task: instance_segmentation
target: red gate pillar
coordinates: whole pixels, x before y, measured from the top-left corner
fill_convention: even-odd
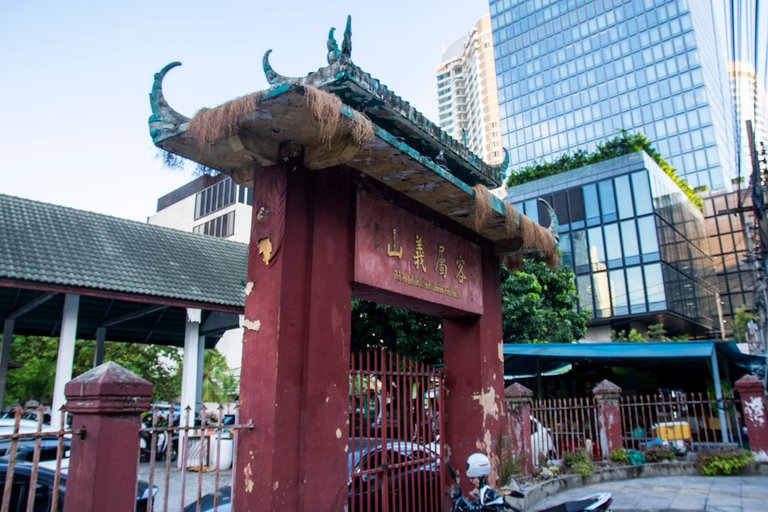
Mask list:
[[[511,447],[509,455],[522,462],[526,474],[531,474],[533,467],[531,439],[531,428],[530,411],[533,392],[519,383],[515,383],[505,389],[504,393],[506,409],[509,422],[509,431],[511,438]]]
[[[493,470],[491,477],[492,485],[496,482],[499,463],[497,452],[499,440],[502,434],[503,414],[503,360],[502,327],[499,262],[490,246],[483,246],[482,251],[482,275],[476,277],[482,280],[483,314],[478,317],[445,318],[443,328],[446,398],[445,403],[444,442],[446,446],[446,460],[463,473],[467,456],[474,452],[483,452],[491,459]],[[465,477],[461,484],[469,485]]]
[[[735,384],[739,392],[742,409],[743,418],[747,428],[749,443],[751,450],[756,453],[762,452],[768,454],[768,415],[762,381],[751,375],[745,375],[736,381]]]
[[[311,171],[289,156],[283,164],[255,170],[253,214],[246,289],[244,331],[240,393],[241,420],[253,419],[255,428],[239,433],[233,510],[260,512],[269,511],[342,510],[346,501],[350,322],[351,294],[351,222],[353,218],[351,187],[346,178],[333,170]]]
[[[599,383],[593,390],[597,406],[600,452],[603,459],[608,458],[610,452],[623,446],[622,437],[621,415],[619,405],[619,398],[623,389],[606,379]]]
[[[113,362],[107,362],[77,377],[65,385],[66,410],[73,415],[72,427],[74,431],[85,429],[86,436],[73,435],[71,442],[71,452],[64,512],[98,512],[109,510],[128,512],[135,509],[140,419],[141,414],[149,409],[152,384]]]

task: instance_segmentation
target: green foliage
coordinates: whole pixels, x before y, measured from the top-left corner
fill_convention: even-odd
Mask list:
[[[670,446],[659,444],[654,444],[647,447],[642,451],[647,462],[658,462],[675,459],[675,453]]]
[[[627,464],[629,461],[629,457],[626,449],[622,448],[617,448],[610,452],[609,457],[611,461],[616,463],[623,464]]]
[[[23,403],[31,398],[44,403],[51,403],[52,399],[58,349],[58,339],[38,336],[14,336],[11,348],[11,358],[23,364],[21,368],[13,369],[8,372],[6,392],[6,404]],[[181,385],[181,376],[180,372],[181,354],[179,348],[149,345],[112,342],[106,342],[104,361],[114,361],[154,384],[153,401],[172,401],[178,396]],[[80,375],[92,367],[95,342],[90,340],[76,340],[73,370],[73,376]]]
[[[215,348],[205,351],[203,368],[202,389],[202,400],[208,402],[225,403],[234,401],[238,392],[238,381],[233,372],[229,367],[224,356]]]
[[[649,341],[669,341],[670,339],[667,335],[667,331],[662,323],[656,323],[648,326],[646,335]]]
[[[510,187],[557,174],[639,151],[645,151],[678,186],[691,201],[695,205],[701,210],[703,201],[688,184],[685,180],[677,175],[674,168],[665,161],[644,134],[640,133],[631,134],[625,130],[620,130],[618,135],[597,145],[597,149],[590,154],[583,150],[578,150],[573,153],[563,155],[553,162],[545,162],[532,164],[512,173],[509,177],[507,184]]]
[[[567,452],[563,454],[564,465],[567,471],[581,475],[583,477],[590,477],[594,472],[594,467],[586,451],[584,450],[579,450],[572,452]]]
[[[645,337],[639,332],[633,328],[628,331],[624,330],[619,331],[618,333],[614,330],[611,331],[611,341],[630,342],[643,342],[647,341]]]
[[[747,305],[741,305],[734,311],[733,326],[733,335],[736,341],[743,343],[747,341],[747,328],[749,321],[754,318]]]
[[[728,475],[739,474],[752,461],[753,455],[751,451],[729,447],[725,447],[718,450],[705,450],[696,454],[696,463],[701,474],[707,476]]]
[[[368,349],[387,348],[409,357],[431,364],[442,362],[442,324],[439,318],[385,305],[354,299],[352,303],[352,351],[357,352]]]
[[[669,337],[663,323],[652,324],[647,327],[647,332],[643,334],[633,328],[628,331],[624,330],[617,332],[614,330],[611,331],[611,341],[630,342],[661,341],[685,341],[689,339],[687,335]]]
[[[578,297],[574,283],[574,274],[567,266],[551,269],[542,260],[526,258],[523,269],[512,274],[503,268],[501,290],[504,340],[516,343],[534,343],[567,342],[582,338],[585,334],[588,314],[577,310]]]

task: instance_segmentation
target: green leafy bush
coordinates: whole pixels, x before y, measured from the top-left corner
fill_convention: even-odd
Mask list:
[[[609,457],[611,461],[616,463],[623,464],[627,464],[629,461],[627,450],[623,448],[618,448],[610,452]]]
[[[594,467],[585,449],[572,452],[565,452],[563,458],[564,466],[568,472],[576,473],[584,477],[590,477],[594,472]]]
[[[646,462],[657,462],[675,459],[675,453],[669,446],[660,444],[654,444],[647,447],[643,451]]]
[[[727,475],[739,474],[752,461],[753,453],[747,450],[729,447],[725,447],[717,450],[705,450],[696,454],[696,463],[701,474],[706,476]]]

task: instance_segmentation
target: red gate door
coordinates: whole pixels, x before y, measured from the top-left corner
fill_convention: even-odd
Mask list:
[[[384,350],[352,354],[349,390],[349,431],[350,443],[348,455],[349,512],[410,511],[439,511],[442,499],[441,462],[442,447],[440,438],[443,376],[441,371]]]

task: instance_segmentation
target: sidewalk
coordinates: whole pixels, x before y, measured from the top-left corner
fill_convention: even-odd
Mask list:
[[[664,511],[685,512],[700,511],[723,512],[765,512],[768,508],[768,476],[705,477],[699,476],[641,478],[608,482],[566,491],[550,497],[536,504],[531,510],[536,511],[573,499],[600,492],[610,492],[613,496],[612,512],[637,511]]]

